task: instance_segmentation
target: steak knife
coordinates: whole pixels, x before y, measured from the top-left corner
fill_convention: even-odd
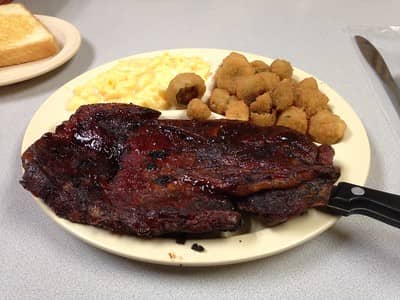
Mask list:
[[[382,56],[373,44],[362,36],[357,35],[354,37],[359,48],[365,59],[385,85],[394,96],[397,101],[397,105],[400,105],[400,92],[399,88],[394,80],[392,75],[387,65]]]
[[[321,209],[326,212],[342,216],[347,216],[355,214],[359,214],[371,217],[393,226],[400,228],[400,196],[348,183],[344,182],[340,182],[339,184],[333,187],[330,199],[327,205]]]

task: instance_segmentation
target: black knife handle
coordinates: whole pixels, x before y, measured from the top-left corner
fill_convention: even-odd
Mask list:
[[[331,198],[326,208],[326,211],[344,216],[348,216],[354,214],[359,214],[368,216],[376,219],[393,226],[400,228],[400,196],[348,183],[344,182],[341,182],[333,189]]]

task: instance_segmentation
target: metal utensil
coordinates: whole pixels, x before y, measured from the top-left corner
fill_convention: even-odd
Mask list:
[[[357,35],[353,38],[355,38],[357,44],[361,52],[368,63],[376,73],[388,89],[393,95],[397,101],[396,105],[400,105],[400,92],[399,88],[394,80],[392,75],[387,65],[382,56],[373,44],[365,38],[361,36]]]
[[[348,216],[354,214],[359,214],[371,217],[393,226],[400,228],[400,196],[360,186],[344,182],[342,182],[333,188],[328,205],[322,208],[323,211],[342,216]]]

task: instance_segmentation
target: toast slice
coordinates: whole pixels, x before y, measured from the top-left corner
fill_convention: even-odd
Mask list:
[[[16,3],[14,4],[0,5],[0,67],[19,64],[45,58],[57,53],[59,48],[53,35],[21,4]]]

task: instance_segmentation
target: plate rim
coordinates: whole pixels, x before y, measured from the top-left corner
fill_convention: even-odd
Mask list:
[[[74,236],[95,247],[111,253],[131,259],[151,263],[164,265],[187,266],[208,266],[227,265],[256,260],[283,252],[302,244],[319,235],[334,225],[339,218],[333,216],[329,216],[329,220],[325,222],[325,225],[319,227],[318,229],[311,232],[305,237],[280,249],[254,256],[248,256],[237,259],[225,259],[221,261],[204,262],[202,261],[184,261],[145,257],[135,255],[131,253],[129,255],[120,251],[114,249],[108,245],[104,246],[95,240],[92,240],[80,233],[73,231],[70,226],[85,226],[94,227],[89,225],[76,224],[68,221],[57,216],[54,213],[41,199],[34,197],[44,211],[48,215],[65,230]],[[43,105],[48,102],[63,88],[70,88],[71,82],[77,81],[81,78],[89,73],[96,73],[96,71],[124,59],[128,59],[143,56],[151,56],[166,52],[172,52],[176,51],[180,52],[191,51],[206,51],[229,52],[233,51],[241,53],[245,55],[255,56],[267,60],[271,60],[271,58],[256,54],[234,50],[209,48],[179,48],[175,49],[167,49],[145,52],[132,55],[116,59],[105,63],[87,71],[74,78],[59,88],[51,95],[47,99],[34,114],[25,132],[21,149],[22,153],[27,146],[25,142],[28,134],[28,130]],[[355,183],[360,185],[365,184],[369,173],[371,153],[370,145],[368,135],[362,122],[349,103],[327,84],[315,77],[318,82],[323,84],[328,89],[332,91],[354,116],[361,127],[361,134],[364,136],[368,151],[367,155],[368,159],[366,163],[367,166],[365,174]],[[296,73],[303,73],[312,77],[312,75],[294,67]],[[109,234],[104,230],[95,227],[95,231],[101,231]],[[136,240],[141,238],[133,237]],[[189,56],[192,54],[186,54]]]
[[[70,34],[65,34],[66,38],[66,41],[61,49],[56,54],[51,57],[31,62],[28,62],[16,65],[8,66],[3,68],[12,68],[12,71],[19,69],[22,71],[29,65],[26,64],[34,63],[38,65],[36,70],[26,73],[22,73],[22,75],[9,78],[7,78],[7,72],[10,70],[3,70],[0,66],[0,75],[2,72],[6,79],[0,81],[0,86],[5,86],[28,80],[40,76],[57,68],[69,61],[78,51],[81,45],[82,39],[80,32],[74,25],[62,19],[56,17],[37,14],[33,14],[50,32],[49,24],[56,25],[63,33],[67,32]],[[45,60],[42,63],[41,60]]]

